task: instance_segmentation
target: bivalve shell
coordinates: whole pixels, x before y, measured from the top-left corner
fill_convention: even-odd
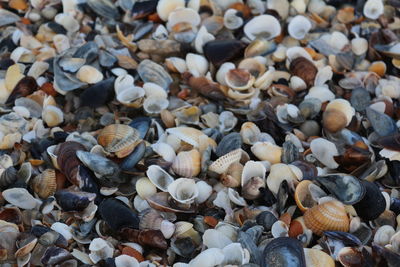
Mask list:
[[[192,149],[194,150],[180,152],[175,159],[171,167],[174,172],[175,173],[183,177],[188,177],[188,178],[196,176],[200,173],[201,167],[201,156],[198,150],[196,149]]]
[[[120,158],[124,157],[130,154],[138,143],[140,142],[140,137],[139,139],[140,133],[136,129],[127,125],[121,124],[111,124],[102,129],[99,134],[97,140],[100,145],[104,147],[107,152],[111,153],[115,153],[116,156]]]
[[[220,157],[209,166],[209,170],[218,174],[222,174],[226,172],[231,164],[238,162],[239,162],[242,156],[242,149],[238,149],[234,150]]]
[[[56,192],[57,186],[56,178],[56,174],[54,169],[46,169],[40,174],[33,178],[31,182],[34,192],[38,194],[39,197],[45,199],[52,195]]]
[[[279,35],[281,32],[281,26],[279,22],[274,16],[270,15],[259,15],[250,20],[244,27],[244,32],[249,39],[252,40],[259,38],[272,39]]]

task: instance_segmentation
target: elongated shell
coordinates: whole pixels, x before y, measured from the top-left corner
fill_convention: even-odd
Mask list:
[[[188,177],[188,178],[196,176],[200,173],[201,167],[201,156],[198,150],[194,149],[190,151],[184,151],[179,153],[173,162],[172,166],[172,170],[177,174],[183,177]]]
[[[238,149],[234,150],[220,157],[209,166],[209,170],[216,173],[221,174],[226,172],[231,164],[238,162],[239,162],[242,156],[242,149]]]
[[[282,148],[269,142],[256,142],[251,148],[252,153],[259,159],[261,160],[265,160],[271,163],[271,164],[280,163],[281,161],[282,152]]]
[[[100,133],[97,139],[99,144],[103,146],[107,152],[111,153],[115,153],[117,157],[121,158],[127,156],[132,152],[136,145],[140,140],[139,136],[140,136],[139,132],[134,128],[127,125],[119,124],[112,124],[105,127]]]
[[[168,187],[174,180],[174,178],[170,175],[158,165],[150,165],[146,173],[147,176],[150,180],[156,187],[162,191],[166,192]]]
[[[31,182],[32,183],[32,187],[35,193],[37,193],[39,197],[45,199],[53,195],[56,191],[57,186],[56,179],[56,174],[54,169],[46,169],[40,174],[33,178]]]
[[[334,200],[332,200],[313,207],[309,209],[305,212],[304,217],[305,225],[314,233],[318,235],[322,235],[324,231],[339,231],[348,232],[350,222],[346,212],[345,208],[341,202]]]

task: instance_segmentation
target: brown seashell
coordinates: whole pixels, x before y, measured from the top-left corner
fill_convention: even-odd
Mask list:
[[[0,220],[15,224],[21,229],[19,230],[23,230],[23,221],[22,214],[19,208],[17,207],[9,207],[2,209],[0,212]]]
[[[174,172],[179,175],[183,177],[187,177],[188,178],[196,176],[200,173],[201,167],[201,155],[198,150],[194,149],[193,149],[189,151],[183,151],[178,154],[173,162],[172,166],[171,167]]]
[[[320,236],[322,235],[324,231],[338,231],[349,232],[349,219],[346,212],[345,208],[341,202],[334,200],[333,201],[329,201],[313,207],[307,210],[304,215],[304,220],[306,227],[310,229],[314,233]]]
[[[80,182],[78,178],[78,174],[79,168],[82,164],[76,155],[77,151],[81,150],[85,151],[85,147],[81,144],[77,142],[71,141],[67,141],[57,146],[55,150],[55,154],[57,155],[57,162],[60,168],[60,170],[72,184],[79,186]]]
[[[24,10],[28,8],[28,5],[26,1],[24,0],[10,0],[8,4],[10,8],[16,9],[19,10]]]
[[[381,61],[375,61],[369,66],[368,71],[373,72],[377,74],[381,77],[383,77],[385,75],[387,68],[385,62]]]
[[[220,85],[210,80],[205,77],[195,77],[190,75],[192,74],[188,73],[184,73],[184,79],[186,79],[188,84],[193,90],[206,97],[217,100],[221,100],[225,99],[225,95],[221,89]]]
[[[149,246],[162,249],[165,250],[169,247],[161,231],[157,230],[138,230],[129,228],[125,228],[121,230],[121,232],[122,236],[129,241],[134,242],[136,242],[143,246]]]
[[[169,110],[165,109],[163,110],[162,110],[160,114],[161,118],[162,121],[167,128],[172,128],[176,126],[175,123],[175,116]]]
[[[293,75],[297,76],[304,80],[308,86],[312,86],[314,83],[315,78],[318,71],[318,70],[312,62],[307,59],[303,57],[298,57],[291,61],[290,66],[289,68],[292,74]]]
[[[337,18],[341,23],[345,23],[346,24],[351,22],[355,19],[354,12],[354,8],[352,7],[347,7],[340,9],[337,14]]]
[[[36,81],[33,77],[27,76],[23,78],[16,84],[16,85],[8,98],[6,102],[6,104],[10,104],[14,102],[14,100],[20,97],[24,97],[29,95],[35,91],[38,87]]]
[[[378,144],[383,147],[390,150],[400,151],[400,134],[393,134],[395,135],[391,135],[379,138],[377,141]]]
[[[326,130],[330,132],[335,133],[345,128],[347,124],[347,120],[346,116],[342,111],[335,109],[329,109],[323,113],[323,126]]]
[[[121,254],[127,255],[135,258],[140,262],[144,261],[144,257],[143,256],[140,252],[133,248],[128,246],[127,246],[122,249]]]
[[[41,198],[45,199],[52,195],[56,192],[57,188],[56,174],[54,169],[46,169],[40,174],[33,178],[31,182],[34,192]]]
[[[140,141],[140,133],[134,128],[127,125],[121,124],[111,124],[102,129],[97,138],[99,144],[104,147],[106,151],[110,153],[114,153],[119,158],[125,157],[131,153],[135,147]]]
[[[240,163],[239,162],[235,162],[230,165],[227,173],[223,173],[220,177],[221,182],[224,186],[229,187],[236,188],[234,187],[239,187],[241,183],[241,179],[244,166]]]
[[[313,200],[311,195],[309,191],[309,185],[313,183],[309,180],[302,180],[296,187],[294,198],[295,198],[296,203],[300,210],[304,212],[317,204],[317,202]]]
[[[301,216],[291,221],[288,233],[289,237],[295,238],[299,235],[303,234],[306,227],[305,225],[303,216]]]

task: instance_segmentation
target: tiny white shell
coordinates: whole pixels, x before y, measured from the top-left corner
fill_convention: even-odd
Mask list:
[[[243,24],[243,18],[237,15],[238,13],[239,12],[235,9],[231,9],[233,8],[226,10],[224,16],[224,25],[227,29],[234,30],[240,28]]]
[[[164,21],[167,21],[169,17],[169,14],[174,10],[185,6],[185,1],[183,0],[160,0],[157,5],[157,8],[156,6],[158,16]]]
[[[197,52],[202,54],[203,52],[203,47],[206,43],[210,41],[215,40],[215,37],[207,31],[206,27],[204,26],[202,26],[198,32],[195,39],[194,44],[195,44],[195,48]]]

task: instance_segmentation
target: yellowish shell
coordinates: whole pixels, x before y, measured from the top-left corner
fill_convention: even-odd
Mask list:
[[[228,169],[231,164],[235,163],[240,161],[242,155],[242,151],[239,147],[239,149],[234,150],[220,157],[209,166],[209,170],[219,174],[225,173]]]
[[[56,174],[54,169],[46,169],[40,174],[33,178],[31,182],[32,183],[32,187],[34,191],[40,198],[45,199],[53,195],[56,191],[57,187],[56,178]]]
[[[282,148],[269,142],[256,142],[251,148],[252,153],[260,160],[265,160],[271,163],[272,164],[280,163],[281,161],[282,152]]]
[[[334,267],[335,263],[331,256],[321,250],[315,249],[304,248],[305,257],[306,261],[306,266],[309,267]]]
[[[309,188],[310,183],[311,185],[313,183],[309,180],[302,180],[296,187],[294,198],[295,198],[296,203],[300,210],[304,212],[311,207],[317,204],[312,198],[308,188]]]
[[[200,173],[201,167],[201,156],[198,150],[194,149],[193,149],[189,151],[183,151],[178,154],[174,161],[172,165],[172,170],[177,174],[183,177],[188,177],[188,178],[196,176]]]
[[[127,125],[119,124],[112,124],[107,126],[102,130],[98,136],[98,143],[105,148],[106,151],[110,153],[115,153],[116,157],[122,158],[130,154],[138,143],[140,142],[139,133],[137,130]]]
[[[304,221],[306,226],[314,233],[321,236],[324,231],[339,231],[348,232],[350,223],[344,206],[340,201],[332,200],[313,207],[307,210],[304,215]]]

